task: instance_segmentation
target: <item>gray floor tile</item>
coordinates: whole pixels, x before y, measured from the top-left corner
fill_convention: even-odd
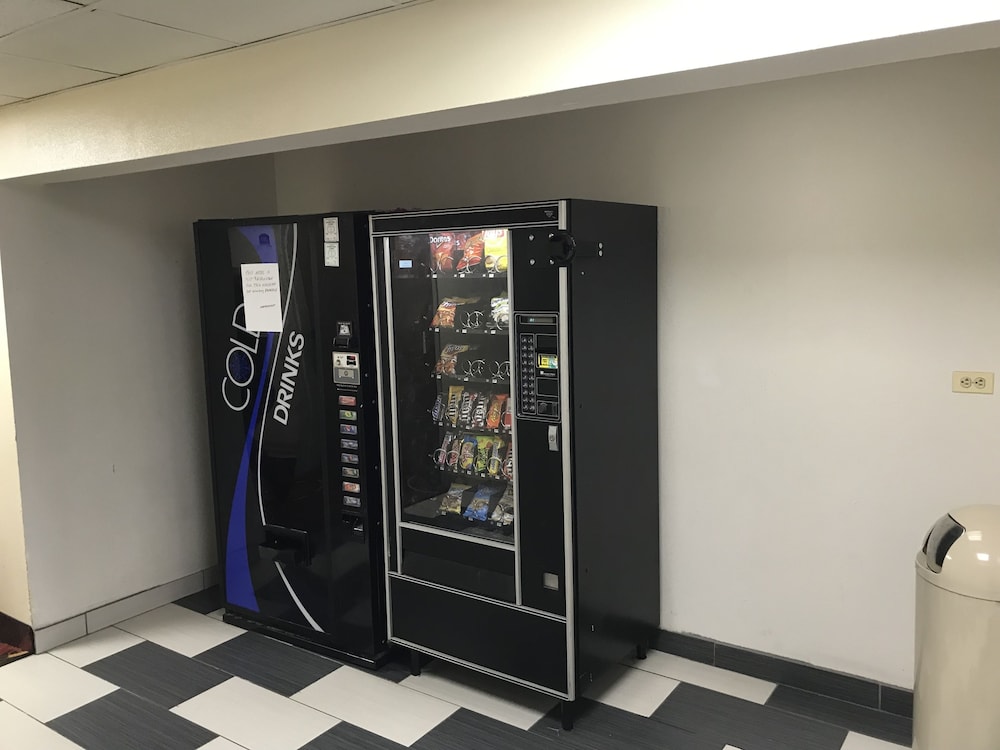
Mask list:
[[[533,734],[496,720],[465,709],[460,709],[411,746],[415,750],[467,750],[471,748],[478,750],[507,750],[513,748],[520,750],[555,750],[552,741],[544,736]]]
[[[840,750],[847,735],[847,730],[818,721],[794,715],[773,707],[764,706],[688,684],[680,684],[651,717],[656,721],[686,731],[706,740],[735,746],[744,750]]]
[[[912,720],[904,717],[780,685],[772,694],[767,705],[819,720],[860,733],[900,745],[910,746],[912,739]]]
[[[215,738],[214,734],[150,702],[121,689],[47,723],[49,727],[86,750],[195,750]]]
[[[341,723],[309,743],[303,746],[300,750],[404,750],[404,746],[345,722]]]
[[[229,675],[150,642],[143,642],[86,666],[85,670],[160,706],[168,709],[229,679]]]
[[[198,655],[196,659],[201,662],[287,697],[299,691],[342,666],[338,662],[256,633],[248,632]]]
[[[560,711],[558,707],[541,719],[530,731],[535,736],[548,741],[547,747],[581,750],[722,750],[725,743],[702,737],[688,730],[671,726],[619,709],[585,699],[578,699],[577,704],[577,714],[573,730],[566,732],[561,729]]]

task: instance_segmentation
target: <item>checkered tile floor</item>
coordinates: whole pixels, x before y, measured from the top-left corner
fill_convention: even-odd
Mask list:
[[[23,750],[384,750],[406,747],[428,750],[522,749],[527,750],[800,750],[897,750],[909,744],[910,721],[656,652],[643,661],[623,665],[587,692],[573,732],[560,730],[556,700],[435,661],[417,678],[397,663],[373,674],[222,623],[220,611],[205,613],[204,599],[194,597],[150,612],[41,655],[26,658],[0,668],[0,748]]]

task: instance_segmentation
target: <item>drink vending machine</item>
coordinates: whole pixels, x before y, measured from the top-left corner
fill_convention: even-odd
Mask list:
[[[657,413],[657,213],[655,207],[576,200],[557,200],[502,206],[375,215],[371,217],[372,262],[377,279],[378,345],[384,460],[386,585],[390,642],[410,648],[417,673],[421,655],[435,656],[563,699],[565,725],[571,725],[572,703],[599,674],[632,651],[642,656],[660,621]]]
[[[343,213],[262,219],[198,221],[194,226],[200,293],[212,468],[222,589],[228,621],[362,664],[378,665],[387,651],[383,561],[380,461],[368,214]]]

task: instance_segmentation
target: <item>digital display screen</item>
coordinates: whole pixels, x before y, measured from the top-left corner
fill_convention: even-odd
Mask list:
[[[540,324],[555,325],[557,321],[555,315],[537,315],[533,316],[523,316],[523,321],[529,324]]]
[[[542,370],[558,370],[558,356],[549,354],[537,354],[537,367]]]
[[[399,259],[399,269],[412,269],[413,265],[412,259]]]

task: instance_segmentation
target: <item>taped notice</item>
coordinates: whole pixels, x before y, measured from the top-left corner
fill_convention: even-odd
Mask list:
[[[245,324],[248,331],[259,332],[278,332],[282,330],[282,314],[280,294],[279,267],[277,263],[241,264],[242,287],[244,300]]]
[[[327,217],[323,219],[323,224],[324,242],[339,242],[339,217]]]
[[[324,242],[324,262],[326,267],[340,267],[340,253],[339,242]]]

